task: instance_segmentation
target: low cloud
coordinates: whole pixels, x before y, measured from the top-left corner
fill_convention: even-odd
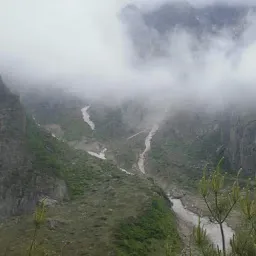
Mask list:
[[[130,36],[127,25],[119,20],[120,9],[131,1],[109,0],[107,4],[102,0],[87,1],[77,0],[65,0],[43,1],[27,0],[21,1],[9,0],[2,4],[0,11],[0,69],[4,78],[22,88],[46,87],[51,86],[60,87],[74,91],[85,97],[99,97],[116,94],[121,97],[133,97],[139,95],[147,97],[160,103],[181,102],[188,99],[193,99],[211,103],[216,105],[234,101],[245,102],[252,101],[256,91],[255,83],[256,79],[255,65],[256,53],[256,28],[254,15],[248,18],[248,25],[240,40],[234,40],[229,30],[224,31],[218,35],[208,37],[205,41],[201,42],[187,31],[181,29],[168,35],[168,39],[163,46],[168,53],[166,56],[152,57],[142,61],[138,56]],[[146,24],[139,24],[145,28]],[[155,8],[159,3],[155,2]],[[151,34],[150,28],[147,33]]]

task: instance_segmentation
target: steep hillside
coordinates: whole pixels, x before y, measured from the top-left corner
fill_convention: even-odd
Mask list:
[[[1,101],[0,109],[1,123],[1,169],[1,217],[3,217],[0,228],[0,251],[7,255],[25,255],[34,234],[34,225],[32,212],[40,198],[47,197],[49,202],[46,211],[46,218],[38,234],[35,249],[33,255],[109,255],[164,255],[164,247],[166,243],[172,244],[175,251],[179,251],[181,243],[176,227],[176,221],[171,210],[171,205],[168,199],[164,194],[152,181],[137,175],[131,175],[121,171],[114,163],[106,160],[99,160],[83,151],[75,150],[43,128],[31,118],[25,114],[18,97],[12,94],[1,81],[0,93]]]
[[[168,178],[171,174],[171,180],[187,186],[194,186],[197,182],[202,173],[202,169],[207,162],[210,166],[214,166],[223,155],[225,158],[224,166],[230,175],[235,175],[237,170],[244,169],[241,175],[248,176],[253,175],[256,169],[255,154],[255,138],[256,134],[255,109],[251,107],[231,107],[218,111],[207,112],[203,106],[196,109],[189,109],[178,111],[166,119],[153,139],[152,146],[148,163],[154,175]]]
[[[30,133],[33,123],[27,117],[20,103],[19,96],[12,95],[0,79],[0,143],[1,147],[0,158],[0,171],[1,175],[0,184],[1,189],[0,212],[1,217],[7,216],[34,209],[35,204],[40,197],[44,195],[48,195],[52,197],[60,200],[64,198],[66,194],[65,183],[56,171],[54,166],[46,163],[42,165],[40,161],[44,161],[43,157],[48,158],[45,160],[50,160],[51,148],[50,140],[43,142],[42,140],[40,145],[44,150],[46,155],[40,155],[40,160],[35,149],[35,141],[34,134]]]
[[[42,125],[50,125],[59,127],[55,134],[69,141],[81,139],[84,136],[91,138],[93,135],[92,131],[89,126],[85,123],[81,117],[82,116],[81,109],[86,105],[86,101],[79,98],[73,95],[69,95],[61,90],[51,89],[52,90],[44,91],[36,90],[28,92],[22,95],[22,102],[29,113],[35,117],[38,122]]]
[[[178,252],[180,250],[181,242],[176,227],[176,222],[174,215],[170,209],[170,204],[155,187],[151,187],[147,181],[141,182],[137,177],[129,180],[124,179],[123,175],[116,176],[109,174],[107,179],[100,179],[94,183],[93,188],[87,189],[84,197],[80,197],[75,200],[61,204],[47,210],[46,219],[45,223],[40,230],[37,238],[38,250],[45,253],[36,255],[59,255],[62,250],[64,255],[68,255],[72,254],[77,255],[145,255],[165,255],[165,243],[172,244],[174,250]],[[23,216],[6,221],[1,225],[0,232],[1,237],[0,242],[0,247],[2,251],[7,250],[7,255],[20,255],[20,252],[25,252],[31,242],[33,235],[33,221],[32,216]],[[94,178],[91,178],[90,182],[94,182]]]

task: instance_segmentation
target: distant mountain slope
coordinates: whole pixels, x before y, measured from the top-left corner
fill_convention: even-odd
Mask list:
[[[157,29],[160,33],[165,33],[176,27],[177,28],[181,28],[189,30],[195,33],[214,33],[224,28],[237,29],[237,33],[241,29],[240,25],[244,20],[249,11],[254,11],[256,8],[245,5],[236,5],[216,4],[201,6],[196,7],[184,2],[184,3],[165,4],[161,6],[157,9],[146,13],[143,15],[145,22],[148,26]]]
[[[83,121],[82,116],[81,109],[86,105],[85,101],[73,95],[68,96],[68,94],[60,90],[53,89],[46,91],[38,91],[36,90],[23,94],[22,99],[22,103],[30,114],[35,117],[38,123],[42,125],[56,124],[60,126],[60,132],[59,137],[62,137],[67,140],[75,140],[80,139],[84,136],[88,137],[92,137],[92,131],[90,127]]]
[[[186,185],[191,183],[195,185],[206,162],[214,165],[220,157],[225,156],[225,166],[229,172],[236,172],[241,166],[244,170],[242,174],[246,175],[254,173],[256,168],[255,155],[255,107],[247,106],[242,96],[236,106],[230,106],[219,111],[205,112],[205,106],[201,106],[194,102],[190,108],[184,107],[182,102],[177,104],[177,109],[170,109],[170,115],[166,117],[152,141],[152,149],[149,153],[149,165],[153,176],[171,181],[180,182]],[[207,44],[216,35],[220,35],[224,30],[239,43],[240,36],[248,24],[246,19],[248,14],[255,14],[256,8],[246,4],[234,5],[224,4],[193,5],[185,2],[167,3],[151,9],[142,9],[132,4],[123,9],[123,20],[128,28],[138,53],[142,59],[164,57],[171,58],[172,52],[170,45],[172,33],[183,31],[188,32],[196,40],[195,47]]]
[[[152,149],[149,155],[148,165],[152,175],[167,182],[171,182],[182,183],[183,186],[195,186],[202,174],[202,170],[207,162],[211,168],[218,162],[221,157],[225,158],[224,163],[224,167],[230,177],[234,177],[239,169],[243,169],[241,176],[247,177],[255,174],[256,166],[256,111],[255,107],[235,106],[226,108],[219,111],[212,111],[208,112],[204,106],[200,107],[177,111],[175,115],[172,115],[166,118],[159,130],[154,137],[152,141]]]
[[[27,111],[33,115],[38,122],[60,138],[65,140],[74,147],[88,151],[100,152],[103,148],[107,148],[107,158],[113,159],[119,166],[130,170],[136,164],[139,152],[144,146],[144,139],[148,130],[157,119],[161,118],[160,111],[156,105],[152,104],[150,105],[147,99],[139,97],[121,102],[112,102],[96,100],[87,101],[74,95],[53,90],[45,93],[29,93],[22,96],[22,101],[25,106]],[[94,130],[84,121],[81,109],[89,105],[88,102],[91,104],[87,111],[91,119],[95,126]],[[139,133],[134,140],[132,136]]]
[[[198,40],[197,44],[203,43],[206,44],[208,39],[215,35],[219,35],[224,30],[228,31],[230,36],[237,40],[248,24],[246,19],[248,14],[256,11],[255,6],[242,5],[236,5],[216,4],[201,6],[194,6],[184,1],[185,2],[163,4],[153,9],[147,10],[141,9],[134,5],[127,5],[122,11],[122,20],[126,25],[135,47],[137,54],[143,59],[159,57],[167,57],[170,53],[170,43],[172,32],[174,35],[178,32],[188,32],[193,38]]]
[[[129,137],[152,124],[152,119],[156,118],[159,112],[155,110],[157,106],[149,105],[148,99],[138,97],[133,99],[125,100],[121,102],[112,102],[97,100],[87,100],[67,92],[52,89],[47,92],[30,92],[23,95],[22,102],[26,108],[26,110],[34,116],[41,125],[55,124],[59,124],[64,133],[63,138],[69,141],[80,139],[84,136],[88,138],[94,138],[101,141],[108,141],[113,139]],[[88,112],[96,127],[94,132],[83,119],[81,109],[86,106],[90,106]]]

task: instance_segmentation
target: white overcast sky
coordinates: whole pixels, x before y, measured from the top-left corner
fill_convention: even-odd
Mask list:
[[[123,96],[131,96],[135,94],[146,93],[153,96],[157,92],[174,99],[181,98],[186,95],[212,101],[231,99],[241,96],[241,91],[245,91],[243,97],[250,97],[256,90],[254,83],[256,79],[255,65],[256,55],[256,45],[255,41],[256,29],[253,16],[251,19],[252,23],[244,35],[244,45],[234,49],[235,44],[227,33],[217,38],[213,38],[207,50],[201,50],[198,54],[198,60],[194,59],[190,49],[194,39],[185,31],[172,35],[169,47],[173,54],[172,59],[148,63],[143,69],[139,70],[132,65],[136,56],[129,37],[124,27],[120,22],[117,15],[123,5],[132,1],[103,0],[9,0],[1,2],[0,15],[0,71],[4,78],[12,79],[21,86],[61,86],[78,91],[80,95],[93,96],[108,93],[116,93]],[[150,0],[151,8],[158,5],[160,0]],[[186,81],[181,78],[184,71],[187,75]],[[145,0],[134,0],[141,4]],[[193,0],[197,3],[209,1]],[[232,52],[231,56],[227,57],[228,52]],[[229,3],[239,2],[230,0]],[[242,3],[250,2],[249,0]]]

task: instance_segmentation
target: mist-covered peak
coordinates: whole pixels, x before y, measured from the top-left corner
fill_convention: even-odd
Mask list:
[[[218,3],[207,5],[193,5],[188,2],[168,2],[151,9],[140,9],[141,12],[146,25],[151,28],[155,29],[161,33],[166,33],[171,31],[169,30],[180,28],[192,31],[193,32],[209,32],[213,33],[222,29],[235,27],[241,24],[246,18],[249,13],[255,11],[255,7],[250,5],[232,5],[225,3]],[[125,7],[130,10],[137,10],[136,13],[138,13],[139,6],[134,5],[132,8],[130,4],[129,6]]]
[[[4,79],[11,73],[11,84],[17,84],[21,92],[25,88],[62,88],[75,92],[80,96],[86,98],[108,99],[113,97],[125,99],[143,95],[151,101],[161,97],[163,105],[174,101],[179,103],[189,98],[217,104],[221,101],[228,101],[240,95],[240,91],[246,87],[246,93],[253,96],[255,76],[254,68],[255,50],[255,16],[251,17],[248,26],[247,19],[247,13],[254,9],[244,5],[200,5],[184,3],[174,3],[170,0],[163,1],[155,0],[150,2],[152,8],[145,9],[138,5],[129,5],[124,8],[114,0],[109,2],[105,9],[100,8],[102,0],[98,0],[89,4],[82,1],[62,2],[56,2],[53,9],[52,2],[47,0],[36,5],[36,12],[35,7],[31,1],[25,1],[18,6],[12,1],[8,1],[0,11],[0,16],[3,21],[0,26],[0,31],[4,39],[0,43],[1,68]],[[217,97],[221,89],[221,96]],[[14,14],[13,9],[17,10]]]

